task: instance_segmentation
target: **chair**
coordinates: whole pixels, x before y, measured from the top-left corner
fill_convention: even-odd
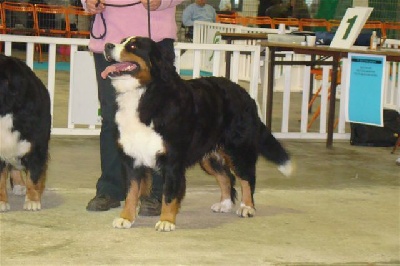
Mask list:
[[[26,3],[6,2],[2,2],[2,16],[5,22],[4,24],[5,26],[4,33],[9,34],[23,35],[34,36],[38,36],[38,25],[35,14],[35,9],[33,4]],[[39,54],[39,60],[41,60],[41,47],[39,44],[35,44],[35,49]]]
[[[383,34],[381,34],[385,37],[388,37],[388,34],[390,39],[391,38],[400,38],[400,22],[384,22],[383,25]],[[398,35],[394,37],[391,36],[391,32],[390,31],[397,31],[397,33]],[[388,32],[389,30],[389,33]]]
[[[187,42],[193,42],[193,31],[194,27],[192,26],[184,26],[182,23],[181,28],[183,29],[184,33],[184,41]]]
[[[0,34],[4,34],[5,32],[5,28],[6,28],[5,24],[5,20],[3,15],[3,11],[1,3],[0,4]],[[0,53],[2,50],[2,42],[0,42]]]
[[[38,23],[38,35],[53,36],[58,36],[67,37],[70,30],[70,25],[67,10],[64,6],[51,5],[41,4],[35,4],[35,12],[36,20]],[[61,20],[62,24],[60,25],[56,25],[55,20],[55,16],[59,16],[64,19]]]
[[[35,18],[35,12],[34,5],[27,3],[5,2],[2,5],[3,16],[5,20],[5,33],[9,34],[26,35],[38,35],[38,27],[37,22]]]
[[[329,22],[325,19],[313,19],[302,18],[299,22],[299,30],[304,32],[305,28],[309,28],[320,27],[325,28],[326,31],[330,31],[330,26]]]
[[[1,34],[5,33],[5,27],[6,29],[5,23],[5,19],[2,13],[3,13],[2,5],[0,2],[0,32]]]
[[[331,30],[336,29],[340,26],[341,20],[338,20],[332,19],[328,21]]]
[[[85,11],[82,7],[74,6],[69,6],[67,9],[68,17],[69,15],[70,27],[68,37],[80,37],[89,38],[90,36],[90,23],[92,16],[90,13]]]
[[[376,30],[379,37],[380,35],[383,38],[385,38],[384,34],[385,32],[383,27],[383,23],[380,21],[368,21],[364,24],[363,29],[367,29]]]
[[[237,13],[232,13],[234,14],[217,14],[216,18],[216,22],[218,23],[229,24],[242,24],[242,17],[238,16]]]
[[[400,133],[398,133],[397,141],[396,142],[391,152],[393,155],[397,149],[398,146],[400,146]]]
[[[299,19],[295,18],[273,18],[273,24],[272,28],[276,28],[277,26],[275,25],[284,24],[285,26],[294,27],[299,27]]]
[[[271,17],[265,16],[258,16],[254,17],[248,16],[250,17],[245,17],[245,22],[242,22],[242,24],[259,26],[259,25],[266,26],[264,25],[269,25],[272,29],[273,27],[273,21]]]
[[[68,17],[67,10],[64,6],[60,6],[43,4],[35,4],[35,18],[38,24],[38,35],[48,36],[67,37],[69,33],[70,29],[70,25]],[[56,16],[63,18],[64,19],[59,20],[63,23],[61,25],[57,25],[55,20]],[[64,61],[67,59],[62,55]]]
[[[319,105],[311,118],[311,119],[307,126],[307,129],[310,129],[312,125],[315,121],[320,115],[321,111],[321,105]],[[315,101],[319,95],[322,89],[322,84],[314,95],[310,100],[308,106],[308,110],[311,111],[312,106]],[[322,70],[321,68],[318,68],[311,70],[311,72],[315,77],[316,80],[322,80]],[[337,85],[341,85],[341,69],[338,69],[337,80]],[[332,77],[332,70],[330,70],[329,77],[329,82],[331,81]],[[328,102],[331,96],[330,87],[328,90]],[[338,119],[337,118],[334,124],[335,129],[338,123]]]

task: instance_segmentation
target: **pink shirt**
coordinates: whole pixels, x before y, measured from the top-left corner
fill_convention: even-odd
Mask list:
[[[90,38],[89,47],[91,51],[100,53],[103,52],[105,43],[110,42],[115,43],[119,43],[123,38],[133,36],[149,36],[148,29],[148,14],[147,9],[140,3],[136,5],[125,7],[118,7],[106,6],[102,14],[103,14],[107,28],[106,35],[101,39]],[[150,18],[151,38],[157,42],[167,38],[176,39],[177,35],[177,27],[175,17],[176,5],[180,4],[184,0],[162,0],[160,7],[156,10],[150,12]],[[104,27],[99,14],[98,14],[93,25],[93,35],[98,36],[104,34]],[[106,0],[104,3],[120,5],[129,4],[141,1],[137,0]],[[83,7],[86,8],[85,0],[82,0]]]

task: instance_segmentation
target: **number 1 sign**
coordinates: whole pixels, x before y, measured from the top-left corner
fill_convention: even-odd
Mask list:
[[[330,47],[337,48],[342,48],[349,49],[354,43],[360,32],[370,15],[373,9],[369,7],[355,7],[353,8],[348,8],[340,24],[330,45]]]

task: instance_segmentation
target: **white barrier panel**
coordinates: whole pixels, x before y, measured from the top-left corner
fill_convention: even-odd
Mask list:
[[[93,55],[90,51],[76,51],[74,54],[74,62],[71,69],[70,98],[68,111],[70,111],[68,124],[68,128],[73,128],[77,125],[89,125],[90,128],[94,129],[95,125],[101,125],[101,118],[99,113],[100,109],[97,94],[97,85]],[[83,75],[80,73],[86,73]]]

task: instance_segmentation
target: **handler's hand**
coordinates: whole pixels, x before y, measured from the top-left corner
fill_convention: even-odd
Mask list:
[[[97,5],[98,1],[99,0],[87,0],[86,3],[87,11],[92,14],[97,14],[103,12],[103,11],[105,8],[104,4],[104,0],[100,0],[100,4]]]
[[[161,4],[161,0],[140,0],[146,9],[148,8],[148,2],[150,2],[150,10],[153,11],[157,9]]]

